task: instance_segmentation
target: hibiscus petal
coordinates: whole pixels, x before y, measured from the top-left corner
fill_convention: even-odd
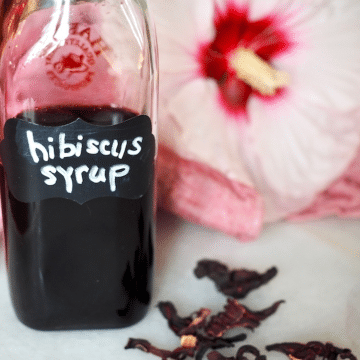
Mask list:
[[[278,68],[292,73],[293,81],[296,86],[306,92],[308,97],[321,106],[327,107],[341,111],[350,111],[359,106],[360,100],[360,30],[358,20],[360,16],[360,3],[355,0],[345,0],[340,2],[335,0],[319,0],[314,5],[306,1],[307,6],[301,6],[298,10],[287,13],[286,9],[278,13],[279,19],[284,18],[285,20],[282,26],[290,32],[296,44],[286,56],[275,59],[274,66]]]
[[[358,218],[360,215],[360,148],[355,158],[346,171],[324,191],[318,195],[309,207],[299,213],[290,216],[290,220],[300,221],[317,219],[317,218],[336,215],[340,217],[354,217]]]
[[[251,121],[243,136],[242,144],[245,161],[251,170],[254,181],[263,194],[266,206],[266,221],[273,221],[308,206],[316,194],[325,188],[345,170],[355,155],[360,142],[358,127],[360,112],[341,113],[330,109],[325,109],[300,94],[290,94],[276,104],[267,104],[256,98],[250,100],[249,109]]]
[[[154,20],[156,24],[160,50],[164,39],[175,41],[170,48],[173,52],[179,44],[184,49],[192,50],[199,41],[208,41],[213,35],[212,21],[214,10],[214,2],[210,0],[199,0],[195,1],[187,0],[178,1],[158,0],[149,1],[151,6]]]
[[[226,115],[220,110],[220,106],[217,100],[218,95],[218,88],[214,81],[199,78],[184,85],[173,98],[170,99],[166,111],[169,115],[168,120],[164,119],[160,125],[160,140],[172,148],[182,157],[193,160],[202,162],[221,172],[230,178],[251,186],[252,182],[243,166],[237,144],[238,140],[238,136],[233,124],[226,121]],[[167,127],[172,120],[173,127]]]
[[[320,8],[326,4],[330,0],[274,0],[260,1],[247,1],[248,4],[250,4],[250,9],[249,16],[252,21],[256,21],[261,19],[265,17],[272,16],[276,17],[279,15],[286,15],[286,17],[282,16],[283,21],[288,17],[294,22],[304,21],[315,12],[318,12]],[[237,3],[240,1],[236,1]]]
[[[237,147],[233,137],[237,135],[233,128],[234,124],[227,122],[221,117],[222,113],[218,108],[218,102],[212,98],[217,95],[217,86],[212,80],[197,79],[183,86],[168,102],[163,108],[159,131],[160,143],[168,147],[161,146],[159,151],[158,166],[159,202],[161,206],[187,219],[222,231],[243,240],[255,238],[259,233],[262,225],[263,207],[262,200],[253,187],[249,177],[243,167]]]
[[[187,0],[181,1],[153,0],[150,1],[157,30],[159,51],[160,55],[159,67],[161,79],[160,84],[160,101],[165,102],[170,98],[175,95],[180,88],[186,83],[199,76],[200,68],[196,56],[200,44],[208,41],[212,38],[214,30],[212,24],[214,5],[213,1],[205,0],[191,1]],[[160,111],[162,106],[160,103]]]

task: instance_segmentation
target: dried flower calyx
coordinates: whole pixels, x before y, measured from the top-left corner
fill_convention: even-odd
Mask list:
[[[283,301],[279,301],[275,303],[270,307],[261,311],[253,312],[236,300],[229,298],[224,308],[224,311],[212,316],[209,318],[210,313],[211,313],[209,309],[201,309],[195,313],[194,317],[188,317],[182,318],[178,316],[175,306],[170,302],[162,302],[158,305],[161,312],[168,322],[169,327],[173,330],[175,334],[179,336],[186,335],[197,335],[204,334],[211,338],[219,338],[223,336],[225,332],[233,328],[242,328],[253,329],[259,326],[261,322],[271,315],[275,313],[278,308]]]
[[[124,349],[138,349],[148,353],[150,353],[161,358],[163,360],[173,359],[176,360],[184,360],[188,357],[194,357],[194,349],[184,348],[185,347],[180,347],[172,351],[160,349],[150,344],[147,340],[130,338]]]
[[[216,350],[233,347],[235,343],[245,340],[247,336],[243,334],[225,338],[224,334],[232,328],[245,328],[253,330],[260,325],[263,320],[275,313],[278,308],[283,301],[278,301],[268,308],[254,313],[235,299],[243,297],[250,291],[264,284],[277,274],[276,268],[272,268],[262,275],[255,272],[242,269],[231,271],[224,265],[216,261],[203,260],[198,263],[195,273],[198,278],[206,276],[213,280],[220,291],[229,296],[222,312],[212,316],[209,309],[203,308],[186,317],[180,317],[172,302],[159,302],[158,307],[167,321],[169,327],[181,340],[181,346],[172,351],[157,348],[146,340],[140,339],[129,339],[125,349],[138,349],[159,357],[163,360],[184,360],[190,358],[201,360],[210,349],[207,355],[208,360],[266,360],[266,356],[261,354],[254,346],[246,345],[239,348],[235,357],[225,357]],[[284,343],[274,344],[266,347],[266,351],[279,351],[286,355],[292,360],[315,360],[319,359],[330,360],[346,359],[357,360],[349,349],[340,349],[329,343],[324,343],[313,341],[306,344],[296,343]]]
[[[165,359],[174,359],[179,360],[194,356],[196,360],[201,360],[207,351],[224,348],[233,347],[234,343],[242,341],[246,339],[246,335],[242,334],[232,337],[225,338],[224,335],[228,330],[235,328],[246,328],[253,329],[260,325],[261,321],[274,313],[283,301],[277,302],[267,309],[257,312],[252,312],[236,300],[229,298],[227,303],[224,308],[224,311],[210,317],[211,311],[205,308],[200,309],[191,316],[181,318],[172,302],[160,302],[158,306],[162,314],[166,318],[169,327],[177,336],[181,337],[181,346],[173,351],[163,350],[152,346],[148,341],[140,339],[130,339],[125,349],[132,349],[136,348],[146,352],[151,353]],[[254,351],[254,348],[246,347],[247,351]],[[256,360],[264,360],[260,358]]]
[[[160,302],[158,306],[162,314],[167,320],[169,328],[178,336],[181,338],[181,346],[173,351],[164,350],[153,346],[148,341],[141,339],[130,339],[125,349],[139,349],[157,356],[164,360],[169,359],[181,360],[187,357],[192,357],[196,360],[201,360],[207,351],[217,349],[233,347],[235,343],[246,340],[246,334],[240,334],[229,338],[222,337],[226,330],[230,328],[227,322],[221,328],[221,332],[215,336],[211,335],[208,331],[209,318],[211,311],[205,308],[201,309],[188,317],[180,317],[174,305],[170,302]],[[247,312],[243,311],[244,315]]]
[[[179,316],[175,307],[171,302],[160,302],[158,306],[163,316],[167,319],[168,325],[176,335],[180,336],[182,340],[189,336],[193,336],[193,338],[189,338],[195,345],[196,359],[202,358],[206,351],[210,349],[217,349],[229,347],[233,347],[235,342],[246,340],[246,334],[241,334],[230,338],[224,338],[223,335],[230,328],[228,323],[225,323],[220,326],[221,331],[216,334],[211,333],[212,327],[209,325],[214,317],[210,318],[211,310],[204,308],[200,309],[191,316],[187,317],[181,317]]]
[[[163,360],[173,359],[176,360],[183,360],[188,357],[193,358],[196,360],[201,360],[205,354],[209,349],[219,349],[229,347],[234,347],[233,343],[245,340],[247,335],[241,333],[240,335],[225,339],[221,338],[213,339],[209,339],[205,337],[199,336],[194,344],[194,347],[181,346],[172,351],[167,350],[158,348],[154,346],[146,340],[142,339],[136,339],[130,338],[124,349],[138,349],[148,353],[150,353],[161,358]],[[181,337],[188,337],[193,335],[185,335]]]
[[[313,341],[306,344],[292,342],[294,343],[282,343],[270,345],[266,347],[266,351],[277,351],[282,353],[288,356],[292,360],[314,360],[320,358],[326,360],[346,359],[355,360],[357,359],[352,353],[350,349],[341,349],[335,346],[329,342],[325,343],[325,344],[317,341]]]
[[[227,266],[217,261],[204,259],[198,262],[197,266],[194,271],[196,277],[199,278],[207,277],[214,281],[218,290],[225,295],[238,299],[242,299],[251,291],[265,284],[275,277],[277,273],[276,267],[271,268],[263,274],[259,274],[258,272],[245,269],[239,269],[230,271]]]
[[[183,335],[196,334],[197,330],[203,328],[206,321],[211,312],[209,309],[203,308],[196,312],[194,316],[185,317],[183,318],[178,316],[177,311],[174,305],[170,302],[159,302],[158,306],[163,316],[167,319],[169,327],[175,334],[179,336]]]
[[[328,360],[346,359],[353,360],[357,360],[356,356],[352,354],[351,349],[342,349],[335,346],[331,342],[324,343],[313,341],[305,344],[294,342],[282,343],[270,345],[266,347],[266,351],[278,351],[286,355],[292,360],[315,360],[319,359]],[[159,356],[163,360],[171,359],[178,360],[184,360],[188,357],[195,357],[196,360],[200,360],[209,348],[204,349],[197,352],[195,349],[188,349],[181,347],[173,351],[161,350],[151,345],[148,341],[139,339],[130,339],[125,349],[137,348],[149,353]],[[253,346],[249,345],[244,345],[238,349],[235,357],[226,357],[214,349],[207,356],[208,360],[266,360],[266,356],[261,354],[259,350]]]
[[[219,353],[220,352],[214,351],[210,352],[207,356],[208,360],[250,360],[248,359],[257,360],[266,360],[266,356],[260,354],[260,352],[256,347],[249,345],[245,345],[241,347],[238,350],[235,357],[226,357]],[[250,358],[244,355],[246,354],[250,354]]]
[[[270,307],[261,311],[256,312],[252,312],[244,306],[234,299],[228,299],[227,305],[225,307],[225,311],[218,314],[212,317],[206,327],[206,331],[209,335],[217,337],[221,336],[227,331],[231,329],[236,327],[240,327],[247,328],[252,330],[260,325],[261,321],[265,320],[266,318],[275,313],[278,308],[280,304],[284,302],[282,300],[275,303]]]

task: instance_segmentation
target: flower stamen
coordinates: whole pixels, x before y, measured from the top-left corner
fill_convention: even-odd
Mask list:
[[[242,48],[241,47],[234,51],[228,60],[230,64],[236,72],[238,78],[242,80],[254,89],[255,89],[263,95],[268,96],[274,96],[279,88],[289,85],[290,81],[290,77],[288,73],[283,71],[279,71],[275,69],[250,49]]]

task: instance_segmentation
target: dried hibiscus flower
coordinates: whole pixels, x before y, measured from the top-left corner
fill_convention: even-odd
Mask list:
[[[168,323],[168,325],[173,332],[177,335],[180,335],[180,332],[185,328],[189,326],[192,321],[192,317],[184,317],[186,318],[179,317],[176,309],[174,305],[170,302],[159,302],[158,307],[163,316],[167,319]]]
[[[175,349],[176,350],[171,351],[163,349],[160,349],[152,345],[149,341],[142,339],[136,339],[130,338],[124,349],[138,349],[148,353],[150,353],[161,358],[163,360],[173,359],[176,360],[183,360],[188,357],[195,358],[195,360],[201,360],[205,354],[209,349],[219,349],[227,347],[234,347],[233,343],[245,340],[247,335],[241,334],[230,338],[218,338],[212,339],[199,335],[201,336],[196,337],[196,342],[193,343],[193,347],[189,347],[182,343],[182,346]],[[181,338],[187,338],[192,335],[185,335]]]
[[[198,336],[198,345],[196,349],[195,360],[201,360],[207,351],[213,349],[219,349],[233,347],[236,342],[244,341],[246,339],[246,335],[244,334],[240,334],[233,337],[223,338],[224,337],[214,338],[210,338],[205,336],[199,335]]]
[[[247,353],[251,355],[250,359],[257,360],[266,360],[266,356],[260,354],[259,350],[253,346],[249,345],[245,345],[240,348],[239,349],[236,355],[236,357],[225,357],[221,354],[219,352],[215,351],[210,352],[207,356],[209,360],[248,360],[248,357],[245,356]]]
[[[283,301],[279,301],[275,303],[270,307],[261,311],[257,312],[252,312],[244,306],[237,302],[237,300],[229,298],[226,306],[225,307],[225,311],[211,317],[209,322],[206,327],[207,334],[216,337],[222,336],[227,330],[237,327],[241,327],[251,329],[253,329],[259,326],[261,321],[265,319],[274,313]]]
[[[158,306],[163,316],[167,319],[169,327],[173,330],[176,335],[180,336],[185,335],[204,334],[209,337],[214,338],[218,338],[223,336],[225,332],[233,328],[238,327],[246,328],[251,330],[259,326],[261,321],[272,315],[276,311],[280,304],[284,302],[283,300],[276,302],[270,307],[261,311],[255,312],[250,311],[249,309],[234,299],[228,298],[227,303],[224,308],[224,311],[214,315],[209,320],[210,310],[208,309],[201,309],[195,313],[194,317],[179,317],[175,306],[170,302],[160,302]]]
[[[276,266],[271,268],[263,274],[257,273],[259,272],[242,269],[234,270],[230,271],[227,266],[217,261],[204,259],[198,262],[197,266],[194,271],[196,277],[199,278],[207,277],[214,281],[218,290],[225,295],[238,299],[242,299],[251,291],[258,288],[266,283],[276,276],[277,272]]]
[[[244,297],[250,291],[264,284],[277,274],[276,268],[272,268],[262,275],[255,272],[242,269],[230,271],[226,266],[216,261],[208,260],[203,260],[198,263],[195,273],[198,278],[206,276],[213,280],[221,292],[233,297],[228,299],[223,311],[210,317],[211,311],[206,308],[202,308],[187,317],[180,317],[174,305],[170,302],[160,302],[158,306],[162,314],[166,318],[169,327],[175,334],[181,338],[181,346],[172,351],[157,348],[146,340],[130,338],[125,349],[138,349],[159,357],[163,360],[184,360],[189,357],[197,360],[201,360],[207,352],[211,350],[207,356],[208,360],[266,360],[266,356],[260,354],[259,350],[250,345],[245,345],[239,348],[235,357],[226,357],[215,350],[232,347],[235,343],[245,340],[247,336],[243,334],[225,338],[223,336],[228,330],[239,327],[253,330],[260,325],[261,321],[275,313],[282,301],[278,301],[268,308],[254,313],[238,302],[235,298]],[[331,360],[343,359],[358,360],[349,349],[341,349],[328,342],[324,344],[320,342],[313,341],[303,344],[294,342],[274,344],[266,347],[266,351],[278,351],[283,353],[293,360],[314,360],[318,359]]]
[[[188,356],[192,357],[194,354],[194,350],[192,349],[182,347],[178,348],[173,351],[166,350],[158,348],[150,344],[147,340],[130,338],[124,349],[138,349],[148,353],[150,353],[161,358],[163,360],[173,359],[176,360],[185,360]]]
[[[174,305],[170,302],[160,302],[158,306],[163,316],[167,319],[169,328],[178,336],[181,337],[181,346],[172,351],[157,348],[151,344],[147,340],[139,339],[130,339],[125,349],[139,349],[157,356],[164,360],[171,359],[178,360],[182,360],[188,357],[193,357],[197,360],[201,360],[207,351],[211,349],[217,349],[233,347],[234,343],[242,341],[246,339],[246,334],[240,334],[236,336],[225,338],[221,336],[217,337],[211,336],[206,332],[206,327],[208,323],[208,318],[211,313],[209,309],[201,309],[193,314],[193,316],[185,317],[179,317]]]
[[[196,312],[194,317],[188,317],[182,318],[178,316],[177,311],[174,305],[170,302],[159,302],[158,306],[162,314],[168,321],[168,325],[173,331],[178,336],[191,334],[195,334],[197,330],[202,328],[211,312],[209,309],[203,308]]]
[[[233,357],[226,357],[221,354],[220,353],[216,351],[211,351],[207,356],[208,360],[235,360],[235,358]]]
[[[335,347],[331,342],[324,343],[313,341],[306,344],[292,342],[294,343],[282,343],[270,345],[266,347],[266,351],[278,351],[283,353],[289,357],[292,360],[302,359],[307,360],[314,360],[318,358],[329,360],[336,360],[339,356],[341,360],[342,359],[346,359],[355,360],[357,359],[352,353],[350,349],[342,349]]]
[[[191,357],[197,360],[201,360],[208,350],[213,350],[209,355],[217,359],[222,359],[220,354],[214,350],[225,348],[233,347],[234,343],[246,340],[246,334],[239,334],[235,336],[225,338],[224,334],[229,330],[235,328],[247,328],[252,330],[260,325],[261,321],[272,315],[283,301],[278,301],[269,308],[254,313],[236,300],[229,297],[223,311],[210,317],[212,311],[204,307],[186,317],[180,317],[172,302],[160,302],[158,306],[160,311],[167,321],[169,327],[175,334],[181,338],[181,346],[172,351],[157,348],[146,340],[140,339],[130,339],[125,349],[139,349],[157,356],[165,360],[169,359],[182,360]],[[276,268],[272,268],[265,274],[261,275],[253,271],[242,270],[229,271],[226,266],[218,262],[209,260],[203,260],[198,263],[195,273],[198,278],[207,276],[214,280],[220,291],[234,297],[243,297],[250,291],[269,281],[277,272]],[[254,347],[248,346],[239,349],[238,354],[242,354],[241,360],[247,360],[243,355],[245,351],[257,356],[255,360],[264,360]]]
[[[212,327],[208,325],[211,324],[211,319],[216,318],[216,316],[209,319],[211,312],[209,309],[203,308],[193,314],[193,316],[185,317],[181,317],[179,316],[175,307],[171,302],[160,302],[158,306],[162,314],[168,320],[168,326],[172,329],[175,334],[181,337],[182,342],[187,342],[194,343],[198,355],[200,359],[208,349],[216,349],[228,347],[232,347],[233,343],[245,340],[247,335],[242,334],[229,338],[224,338],[223,334],[230,328],[228,322],[224,323],[222,328],[220,325],[222,331],[215,335],[212,332]],[[188,336],[194,336],[191,338]]]

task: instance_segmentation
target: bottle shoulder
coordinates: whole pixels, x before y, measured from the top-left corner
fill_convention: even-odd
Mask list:
[[[55,106],[101,106],[105,105],[130,109],[136,113],[149,115],[153,119],[154,98],[157,94],[154,76],[157,72],[157,66],[153,61],[153,44],[142,9],[132,1],[119,1],[116,10],[108,7],[116,2],[105,1],[101,3],[85,2],[58,8],[51,7],[31,12],[18,23],[13,34],[5,39],[0,64],[0,69],[6,106],[6,118],[13,117],[29,108],[43,108]]]

